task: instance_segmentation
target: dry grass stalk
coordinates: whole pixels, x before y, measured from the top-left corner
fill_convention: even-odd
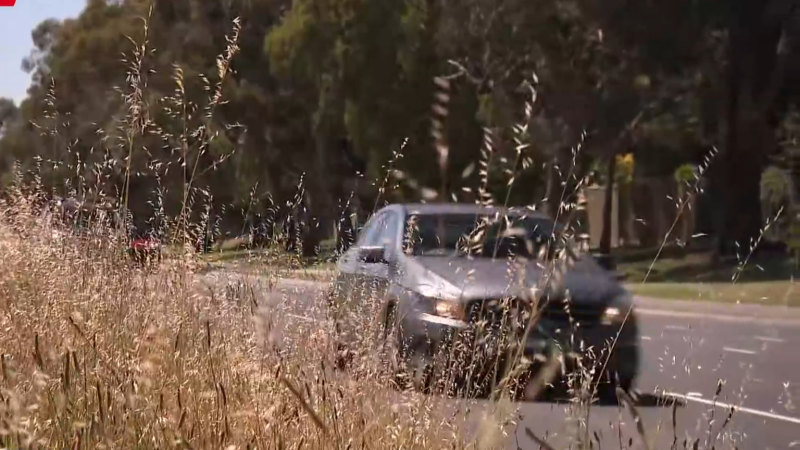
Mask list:
[[[364,365],[352,377],[334,373],[329,328],[325,322],[289,325],[281,306],[295,302],[289,298],[271,305],[258,299],[260,290],[248,284],[232,289],[219,285],[206,286],[183,260],[166,260],[161,267],[145,270],[134,268],[123,254],[123,240],[99,227],[86,237],[66,234],[58,226],[45,223],[30,205],[11,214],[4,208],[0,236],[0,251],[4,256],[4,269],[0,274],[0,335],[3,375],[0,384],[0,441],[5,448],[160,448],[178,446],[193,448],[294,448],[302,442],[308,448],[345,448],[356,443],[365,448],[467,448],[444,412],[431,409],[423,396],[392,392],[375,374],[377,369]],[[262,343],[266,316],[287,329],[282,341],[270,347]],[[14,232],[25,229],[25,238]]]

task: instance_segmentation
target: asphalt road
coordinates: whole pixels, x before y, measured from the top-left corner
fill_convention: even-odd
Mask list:
[[[678,448],[691,447],[698,438],[700,448],[780,449],[800,447],[800,321],[783,320],[779,325],[773,320],[754,320],[752,316],[726,317],[723,321],[710,316],[691,316],[680,310],[673,316],[666,309],[651,314],[643,307],[640,316],[643,352],[643,369],[637,388],[644,400],[638,409],[653,448],[670,448],[676,439]],[[569,443],[567,413],[562,405],[526,402],[520,405],[521,421],[516,431],[521,448],[538,448],[524,433],[524,427],[529,427],[541,436],[548,434],[550,442],[559,449]],[[634,448],[642,448],[641,439],[630,415],[618,406],[596,406],[591,411],[589,431],[592,436],[597,431],[602,448],[626,448],[630,439]],[[676,428],[672,421],[673,407],[657,405],[657,400],[679,397],[683,404],[676,408]],[[738,408],[724,429],[720,430],[732,407]],[[720,380],[724,383],[719,394],[715,395]]]
[[[800,449],[800,310],[752,306],[737,307],[637,299],[643,348],[642,374],[637,384],[639,395],[637,408],[651,448],[681,448]],[[578,424],[569,404],[552,401],[516,402],[518,421],[507,429],[508,448],[540,449],[527,430],[544,439],[555,448],[575,448],[574,438]],[[645,448],[631,414],[621,405],[593,405],[590,411],[588,425],[583,431],[593,443],[591,448]],[[282,326],[290,328],[292,321],[319,321],[323,316],[321,294],[323,285],[314,282],[282,281],[277,287],[285,307]],[[469,408],[476,421],[493,406],[487,401],[441,399],[442,406],[449,408]],[[238,275],[217,273],[208,275],[214,284]],[[465,432],[475,432],[481,428],[475,423],[468,425]],[[676,407],[662,405],[665,401],[679,399]],[[723,384],[716,396],[720,380]]]

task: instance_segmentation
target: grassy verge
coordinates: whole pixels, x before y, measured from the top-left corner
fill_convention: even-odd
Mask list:
[[[228,270],[244,274],[259,275],[267,275],[279,278],[286,278],[325,282],[333,280],[335,276],[335,263],[331,261],[306,260],[285,254],[259,250],[235,250],[237,251],[216,252],[203,255],[201,262],[209,270]]]
[[[630,283],[627,287],[633,294],[649,297],[667,299],[709,301],[731,303],[753,303],[769,305],[780,305],[800,307],[800,282],[788,280],[790,281],[774,281],[731,283],[717,282],[702,283],[680,282]]]
[[[736,277],[737,282],[785,281],[800,278],[800,268],[796,267],[792,258],[787,256],[774,256],[755,259],[745,264],[738,264],[734,262],[713,263],[711,253],[691,253],[680,257],[662,257],[654,262],[652,258],[646,258],[630,261],[623,261],[618,264],[618,270],[626,274],[629,282],[640,282],[644,280],[648,282],[691,282],[730,283]]]
[[[728,303],[750,303],[774,305],[800,306],[800,289],[797,271],[791,258],[774,257],[751,261],[746,265],[731,263],[713,263],[709,252],[696,252],[680,256],[664,257],[652,263],[652,257],[626,258],[618,265],[618,270],[626,275],[629,289],[636,294],[653,298],[710,301]]]
[[[323,254],[318,257],[304,257],[282,251],[277,243],[273,248],[245,248],[236,244],[233,239],[223,242],[218,249],[201,256],[200,260],[209,269],[219,269],[230,270],[241,273],[270,275],[279,278],[286,278],[325,282],[333,280],[335,273],[335,264],[332,252],[327,248],[323,248]]]

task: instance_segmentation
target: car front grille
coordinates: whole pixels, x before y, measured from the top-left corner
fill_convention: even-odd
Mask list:
[[[531,304],[524,300],[513,298],[505,298],[503,299],[486,299],[476,300],[470,303],[467,309],[467,314],[470,322],[490,324],[496,326],[518,325],[525,326],[531,317]],[[541,299],[538,308],[538,318],[549,321],[580,326],[585,328],[595,325],[600,321],[605,309],[604,305],[583,304],[561,299]]]
[[[507,324],[523,324],[530,316],[530,305],[526,302],[513,298],[505,298],[503,299],[484,299],[471,302],[467,310],[467,315],[470,322],[475,323],[484,323],[497,326]]]
[[[591,326],[599,322],[605,310],[605,305],[583,304],[570,301],[564,299],[547,301],[541,306],[541,317],[552,321],[576,324],[584,327]]]

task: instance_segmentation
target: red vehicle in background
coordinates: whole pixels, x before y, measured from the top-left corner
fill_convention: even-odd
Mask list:
[[[146,236],[133,239],[130,244],[128,249],[128,253],[134,260],[136,262],[142,265],[145,265],[149,263],[159,263],[161,260],[161,242],[157,239],[151,236]]]

